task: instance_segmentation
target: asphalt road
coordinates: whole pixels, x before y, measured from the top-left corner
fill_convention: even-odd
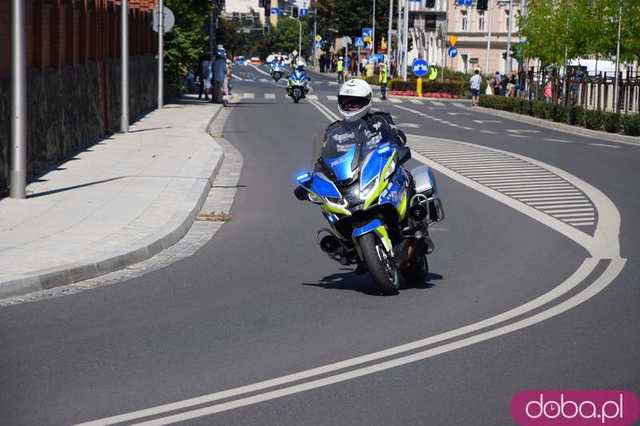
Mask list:
[[[284,97],[284,90],[252,67],[235,67],[234,91],[241,102],[233,104],[223,135],[245,158],[232,218],[197,254],[140,278],[75,294],[0,309],[0,423],[4,425],[58,425],[79,423],[127,413],[271,379],[408,343],[493,317],[547,293],[572,275],[589,255],[582,246],[540,222],[443,174],[437,175],[448,218],[432,230],[437,249],[430,258],[431,274],[427,283],[402,290],[397,297],[381,297],[373,294],[368,280],[329,260],[319,249],[312,234],[324,224],[318,207],[296,201],[292,195],[294,175],[312,164],[314,135],[320,135],[330,121],[313,103],[318,102],[335,111],[336,86],[323,77],[313,77],[315,101],[296,104]],[[613,201],[622,218],[620,234],[621,257],[628,259],[623,271],[604,290],[566,312],[521,329],[448,352],[324,386],[295,389],[281,397],[268,398],[257,388],[246,394],[257,399],[214,414],[193,412],[215,404],[204,400],[147,417],[133,417],[126,424],[178,415],[174,420],[189,425],[354,425],[439,424],[510,425],[509,401],[521,389],[640,389],[640,290],[638,286],[640,229],[633,220],[640,216],[639,171],[640,147],[582,138],[483,114],[462,103],[377,102],[376,107],[391,112],[407,133],[466,142],[520,154],[561,169],[590,183]],[[564,296],[565,300],[590,284],[586,281]],[[323,379],[334,374],[324,370]],[[288,387],[283,381],[275,389]]]

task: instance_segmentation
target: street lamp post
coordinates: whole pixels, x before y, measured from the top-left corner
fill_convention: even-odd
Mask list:
[[[488,32],[486,50],[485,72],[488,76],[490,72],[489,70],[491,43],[492,32],[491,23],[491,9],[488,3],[486,12],[484,12],[486,16],[487,34]]]
[[[373,0],[373,5],[372,18],[373,23],[372,24],[372,55],[376,54],[375,53],[376,47],[375,39],[376,41],[375,34],[375,27],[376,21],[375,16],[376,4],[376,0]]]
[[[120,129],[121,133],[127,133],[129,126],[129,29],[128,25],[129,5],[128,0],[122,0],[121,5],[121,118]]]
[[[389,0],[389,24],[388,29],[387,52],[387,69],[390,73],[391,65],[391,59],[392,43],[393,21],[393,8],[394,0]]]
[[[163,107],[163,88],[164,56],[163,58],[164,52],[164,4],[163,0],[159,0],[158,11],[158,91],[158,97],[157,101],[159,110]]]
[[[408,55],[408,32],[409,4],[409,0],[405,0],[404,3],[403,33],[403,50],[402,77],[406,82],[407,77]]]
[[[508,29],[507,44],[507,48],[505,66],[505,75],[509,74],[512,70],[511,42],[512,31],[513,11],[513,0],[509,0],[509,12]]]
[[[26,199],[27,155],[27,148],[26,129],[27,123],[26,90],[27,86],[26,77],[25,11],[25,3],[21,0],[12,0],[12,87],[11,148],[10,197],[18,199]]]
[[[621,30],[622,14],[622,0],[619,0],[618,26],[617,38],[616,55],[615,76],[614,99],[614,112],[618,112],[619,106],[619,85],[620,49]]]

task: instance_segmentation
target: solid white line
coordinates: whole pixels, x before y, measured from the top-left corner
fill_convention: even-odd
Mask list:
[[[507,133],[505,134],[512,137],[521,138],[527,138],[530,136],[517,134],[511,133]]]
[[[467,130],[475,130],[475,128],[466,126],[461,126],[462,129]]]
[[[492,134],[494,135],[498,133],[498,132],[490,130],[480,130],[481,133]]]
[[[574,195],[570,196],[564,195],[549,196],[545,194],[534,196],[529,196],[519,199],[522,201],[528,202],[529,201],[545,201],[549,200],[568,199],[566,200],[575,199],[580,199],[589,200],[583,195]]]
[[[563,214],[554,214],[554,217],[561,218],[581,217],[584,219],[584,217],[595,217],[593,213],[565,213]],[[565,220],[567,219],[563,219],[561,220]]]
[[[594,146],[604,147],[616,149],[622,148],[619,146],[606,144],[596,143],[589,143],[589,145]]]
[[[545,141],[555,142],[566,143],[573,143],[573,142],[566,140],[563,139],[547,138],[542,139]]]
[[[520,184],[521,186],[534,183],[560,183],[564,182],[560,179],[555,177],[533,176],[529,177],[523,177],[480,177],[474,179],[480,181],[484,183],[493,185],[508,184]]]
[[[555,208],[551,209],[543,209],[545,213],[551,214],[552,215],[556,213],[564,213],[577,212],[581,212],[594,211],[594,207],[586,207],[584,208],[577,208],[559,209]]]
[[[581,202],[573,202],[569,201],[563,202],[553,201],[551,202],[526,202],[528,204],[535,207],[544,209],[546,212],[548,209],[559,208],[582,207],[593,207],[589,201]]]
[[[583,194],[578,190],[572,190],[549,188],[535,188],[523,189],[513,188],[501,189],[498,187],[493,188],[496,189],[514,198],[527,197],[534,194],[562,195],[576,195]]]
[[[260,73],[268,76],[271,77],[271,75],[263,70],[252,64],[249,65],[258,72]]]
[[[525,192],[522,196],[527,196],[526,192],[532,192],[543,194],[549,194],[550,191],[561,192],[576,192],[581,194],[581,192],[575,189],[571,184],[565,182],[556,184],[546,183],[530,183],[522,185],[516,184],[512,184],[498,185],[494,184],[492,185],[493,189],[502,189],[510,193],[515,192]],[[521,191],[516,191],[516,188],[521,188]]]
[[[464,170],[457,170],[462,171],[469,176],[482,177],[505,177],[518,176],[523,177],[536,176],[557,177],[542,169],[538,168],[526,170],[513,169],[511,170],[492,170],[482,171],[474,170],[470,171]]]
[[[576,217],[572,218],[568,218],[562,219],[564,221],[571,224],[589,222],[593,223],[595,218],[596,217],[590,217],[592,218],[586,217]]]
[[[592,221],[588,222],[581,222],[571,223],[571,225],[576,226],[590,226],[596,224]]]
[[[137,426],[161,426],[173,423],[180,422],[274,399],[349,380],[419,361],[485,341],[528,327],[559,315],[575,307],[592,298],[609,285],[621,272],[625,264],[625,259],[613,259],[603,273],[596,280],[583,290],[568,299],[545,310],[536,314],[498,328],[398,358],[312,381],[270,391],[264,393],[230,401],[141,423]]]
[[[235,74],[232,74],[232,77],[238,80],[242,81],[246,80],[242,78]]]

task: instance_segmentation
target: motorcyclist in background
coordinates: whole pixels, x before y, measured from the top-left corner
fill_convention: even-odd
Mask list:
[[[310,81],[310,78],[307,76],[304,61],[299,60],[297,64],[295,69],[291,72],[290,71],[287,86],[287,94],[291,97],[292,87],[292,80],[300,81]],[[305,96],[308,92],[308,88],[305,84]]]

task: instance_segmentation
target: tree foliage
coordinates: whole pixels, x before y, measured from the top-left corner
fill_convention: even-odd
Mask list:
[[[356,37],[361,35],[362,28],[368,27],[372,27],[373,19],[373,0],[317,0],[318,26],[318,33],[322,35],[324,39],[329,40],[344,36]],[[389,4],[388,0],[374,0],[376,3],[376,42],[378,47],[382,37],[386,37],[388,29],[388,24]]]
[[[622,3],[623,11],[622,17],[621,60],[631,61],[640,57],[640,1],[636,0],[528,0],[528,16],[519,18],[522,35],[527,39],[524,48],[525,57],[540,58],[544,63],[559,65],[563,64],[566,49],[568,59],[594,55],[610,58],[616,54],[619,7]]]

